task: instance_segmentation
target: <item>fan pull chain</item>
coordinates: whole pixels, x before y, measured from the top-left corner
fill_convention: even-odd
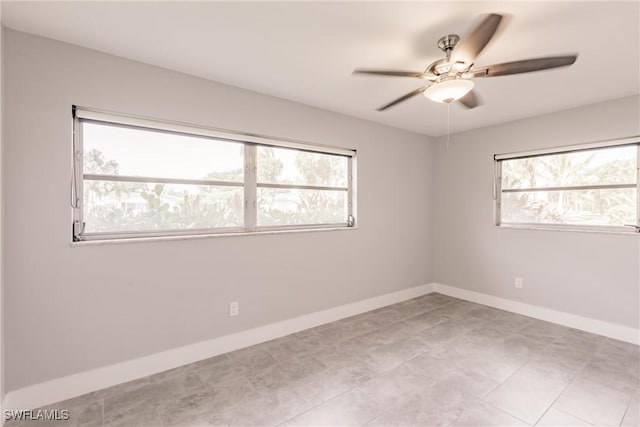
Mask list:
[[[450,137],[450,107],[451,103],[447,103],[447,138],[446,147],[447,151],[449,149]]]

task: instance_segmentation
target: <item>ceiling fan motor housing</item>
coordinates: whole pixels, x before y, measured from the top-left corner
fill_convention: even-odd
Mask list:
[[[430,65],[425,71],[425,75],[439,76],[448,74],[451,68],[450,57],[452,51],[460,39],[458,35],[454,34],[450,34],[442,37],[438,40],[437,45],[446,55],[446,59],[437,60]]]
[[[442,37],[438,40],[437,44],[438,48],[439,48],[449,56],[449,51],[450,53],[461,38],[456,34],[450,34]]]

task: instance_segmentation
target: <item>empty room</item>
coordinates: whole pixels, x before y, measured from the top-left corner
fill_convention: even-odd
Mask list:
[[[0,1],[0,131],[0,424],[8,427],[517,426],[640,426],[640,2],[273,1]]]

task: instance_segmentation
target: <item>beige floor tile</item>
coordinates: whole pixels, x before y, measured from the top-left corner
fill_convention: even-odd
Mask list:
[[[574,416],[554,408],[550,408],[536,425],[536,426],[555,427],[571,427],[586,426],[590,426],[592,425]]]
[[[488,404],[478,401],[470,402],[464,410],[461,416],[450,425],[453,427],[477,427],[481,426],[486,427],[499,427],[522,426],[529,425],[524,422]]]
[[[629,387],[621,386],[617,388],[612,388],[599,381],[595,381],[591,378],[587,379],[578,377],[562,394],[554,405],[555,408],[573,415],[594,425],[607,426],[617,426],[621,423],[633,393],[634,389]]]
[[[379,405],[368,396],[358,389],[355,389],[338,396],[311,409],[284,423],[283,426],[291,427],[294,426],[361,426],[377,416],[380,411]]]

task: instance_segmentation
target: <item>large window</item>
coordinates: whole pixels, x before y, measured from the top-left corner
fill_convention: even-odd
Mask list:
[[[497,224],[502,225],[544,226],[548,227],[629,231],[637,231],[633,226],[640,226],[639,185],[639,138],[632,138],[627,140],[611,141],[606,143],[535,152],[496,156],[497,212]]]
[[[89,110],[74,109],[74,176],[72,194],[74,213],[73,240],[86,240],[197,234],[237,233],[285,229],[332,228],[353,226],[353,183],[352,174],[355,151],[200,128],[101,113]]]

